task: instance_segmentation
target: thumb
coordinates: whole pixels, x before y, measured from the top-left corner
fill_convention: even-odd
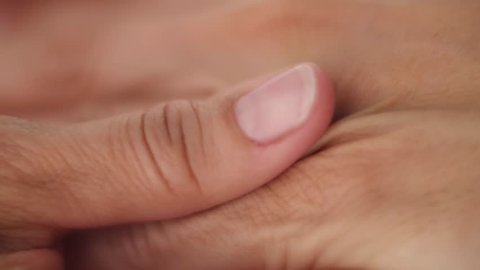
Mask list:
[[[305,64],[294,68],[266,82],[249,84],[200,102],[178,101],[162,104],[152,110],[126,115],[111,119],[81,124],[51,132],[36,146],[40,155],[48,159],[40,172],[34,173],[43,177],[43,183],[50,181],[40,192],[22,191],[30,203],[28,208],[47,223],[74,229],[123,223],[172,218],[203,210],[242,195],[264,184],[284,171],[297,160],[318,140],[330,122],[333,109],[332,87],[325,75],[317,70],[313,65]],[[37,189],[40,185],[28,185]]]

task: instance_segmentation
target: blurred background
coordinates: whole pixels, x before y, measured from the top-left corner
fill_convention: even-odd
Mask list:
[[[0,2],[0,114],[10,115],[52,123],[78,122],[149,107],[161,101],[179,98],[203,98],[252,76],[269,71],[274,67],[283,67],[291,62],[288,41],[280,32],[275,32],[276,24],[282,26],[283,22],[274,19],[281,10],[276,11],[271,1],[245,0],[140,0],[136,1],[106,0],[47,0],[43,1],[5,0]]]

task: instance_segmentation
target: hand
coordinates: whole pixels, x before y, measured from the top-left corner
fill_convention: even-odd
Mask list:
[[[247,20],[256,25],[255,32],[234,31],[214,33],[231,44],[241,44],[235,50],[208,35],[204,36],[204,47],[216,52],[215,56],[231,63],[225,73],[243,70],[245,75],[250,71],[248,61],[265,63],[260,69],[279,64],[266,61],[268,57],[289,61],[314,58],[334,77],[337,87],[337,120],[319,145],[318,153],[298,163],[275,181],[259,191],[233,203],[193,217],[172,222],[162,222],[82,233],[70,242],[72,266],[79,259],[89,264],[78,264],[79,269],[159,269],[281,269],[397,269],[401,270],[460,269],[479,269],[480,265],[478,258],[480,217],[476,206],[480,203],[480,172],[478,168],[480,157],[480,101],[478,9],[480,5],[475,1],[278,1],[279,5],[252,5],[251,9],[217,16],[215,21],[227,20],[239,28],[248,27]],[[246,37],[237,33],[256,35]]]
[[[78,235],[70,244],[72,269],[160,269],[308,269],[392,269],[404,270],[457,269],[474,270],[480,267],[478,252],[480,248],[480,217],[477,207],[480,202],[480,171],[477,164],[480,159],[480,118],[478,113],[438,111],[403,111],[351,118],[335,125],[323,142],[321,152],[299,163],[268,186],[242,199],[203,214],[173,222],[155,223],[89,232]]]
[[[163,104],[154,109],[125,115],[110,119],[57,128],[38,125],[16,119],[4,117],[0,118],[0,269],[64,270],[61,242],[66,235],[74,231],[137,222],[168,219],[188,215],[240,196],[266,183],[290,166],[310,148],[325,130],[333,113],[332,87],[324,74],[311,65],[305,64],[283,73],[265,83],[257,80],[203,102],[177,101]],[[76,261],[80,265],[88,262]]]

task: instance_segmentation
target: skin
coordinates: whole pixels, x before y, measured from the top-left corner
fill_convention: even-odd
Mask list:
[[[269,2],[241,1],[229,8],[219,4],[173,19],[153,19],[148,24],[165,34],[161,36],[133,30],[145,27],[141,23],[118,27],[112,42],[117,50],[101,61],[108,87],[97,88],[113,89],[112,98],[118,86],[139,75],[120,76],[121,67],[139,67],[139,74],[163,75],[173,92],[187,95],[201,88],[213,91],[255,75],[307,60],[317,62],[336,82],[337,106],[335,123],[319,143],[314,153],[298,163],[269,185],[235,202],[198,215],[173,221],[132,225],[75,234],[67,243],[69,268],[74,269],[322,269],[478,269],[480,244],[478,204],[480,199],[480,135],[480,61],[479,2],[471,0],[388,1],[332,0],[278,0]],[[136,42],[135,57],[123,59],[131,45],[121,37],[130,35],[145,42]],[[197,74],[202,79],[183,89],[190,74]],[[152,57],[158,60],[153,67],[141,64]],[[48,116],[44,121],[56,121]]]
[[[53,126],[3,116],[0,120],[0,269],[62,270],[74,267],[65,265],[66,238],[79,231],[111,226],[172,219],[187,216],[232,200],[260,187],[290,167],[309,150],[326,130],[333,114],[334,101],[332,84],[325,75],[312,64],[305,64],[279,74],[272,84],[270,76],[251,81],[202,101],[179,100],[160,104],[154,108],[105,119],[74,124]],[[278,108],[278,102],[289,108],[290,116],[280,119],[266,107]],[[74,265],[87,264],[89,257],[77,261]],[[283,82],[293,87],[285,88]],[[266,122],[267,128],[261,126]]]

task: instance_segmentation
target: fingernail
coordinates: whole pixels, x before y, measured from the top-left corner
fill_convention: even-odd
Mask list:
[[[237,120],[239,126],[246,136],[255,142],[261,144],[267,144],[279,139],[304,124],[311,112],[316,96],[317,88],[315,68],[311,65],[305,64],[296,67],[274,78],[238,100],[235,106],[235,113]]]

